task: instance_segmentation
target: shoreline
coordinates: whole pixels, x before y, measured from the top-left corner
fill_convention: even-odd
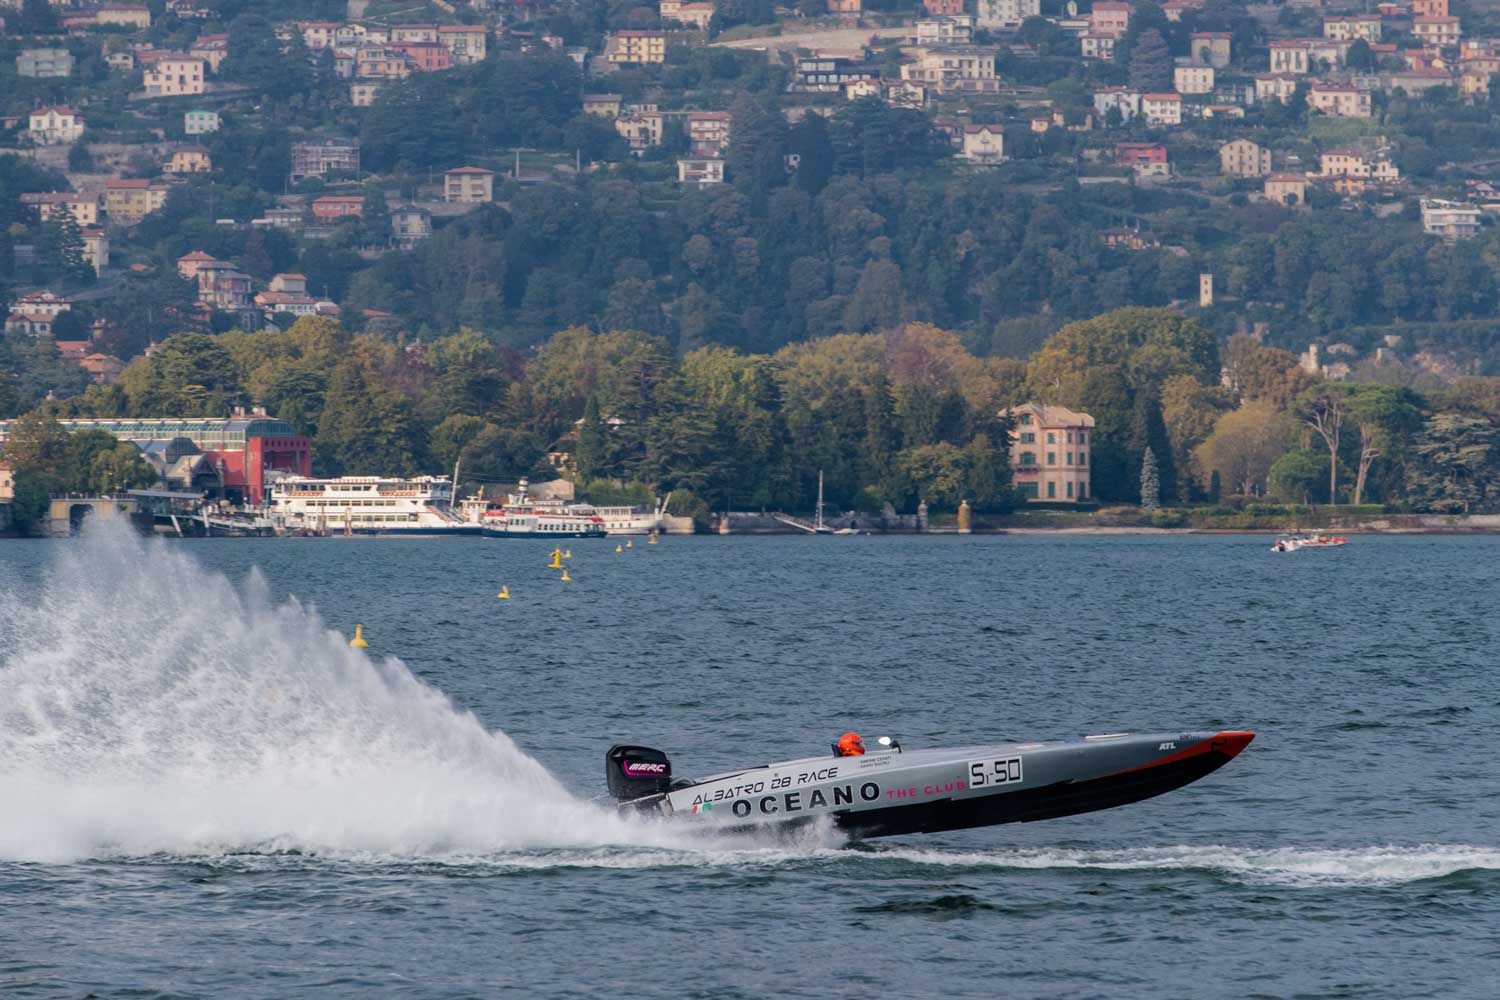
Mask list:
[[[1091,526],[1050,527],[977,528],[965,536],[950,528],[939,528],[922,532],[869,530],[850,537],[939,538],[1018,536],[1023,537],[1058,536],[1076,537],[1222,535],[1274,537],[1280,535],[1298,533],[1297,529],[1250,527],[1223,528],[1211,527]],[[1324,534],[1370,537],[1387,536],[1456,536],[1487,537],[1500,535],[1500,530],[1492,527],[1461,527],[1420,526],[1379,528],[1359,527],[1320,529]],[[164,532],[142,532],[145,536],[181,541],[232,539],[272,541],[317,538],[343,539],[342,534],[329,536],[225,534],[180,536]],[[725,534],[717,532],[678,533],[661,536],[665,538],[775,538],[816,537],[803,532],[742,531]],[[422,540],[454,536],[414,533],[367,533],[351,536],[349,540]],[[55,534],[24,535],[0,531],[0,542],[57,540],[76,536]],[[643,537],[644,536],[609,536],[604,540]],[[521,541],[536,540],[516,538],[500,540]]]

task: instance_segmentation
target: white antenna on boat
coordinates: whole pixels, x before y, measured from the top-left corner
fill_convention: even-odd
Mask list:
[[[818,496],[817,503],[815,528],[817,532],[822,532],[824,528],[824,474],[822,469],[820,469],[819,476]]]

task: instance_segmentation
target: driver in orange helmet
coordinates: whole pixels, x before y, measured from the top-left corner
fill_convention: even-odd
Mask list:
[[[850,731],[840,737],[835,746],[837,756],[841,757],[865,755],[865,750],[862,739],[858,733]]]

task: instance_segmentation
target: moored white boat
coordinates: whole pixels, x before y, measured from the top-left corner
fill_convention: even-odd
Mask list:
[[[482,494],[464,499],[460,505],[465,523],[473,525],[487,537],[558,538],[589,537],[604,537],[607,533],[604,521],[598,514],[577,512],[561,501],[533,500],[528,493],[528,481],[522,478],[516,494],[508,495],[504,501],[485,498]]]
[[[351,476],[328,478],[294,476],[284,476],[267,484],[272,520],[279,520],[283,528],[325,534],[435,535],[440,534],[478,534],[478,527],[464,522],[452,509],[452,483],[447,477],[392,478]]]

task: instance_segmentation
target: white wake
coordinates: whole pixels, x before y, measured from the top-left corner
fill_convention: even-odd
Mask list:
[[[1115,871],[1201,871],[1218,873],[1243,882],[1295,886],[1349,885],[1391,885],[1442,877],[1468,870],[1500,870],[1500,849],[1473,845],[1424,844],[1412,846],[1381,846],[1324,849],[1283,847],[1260,849],[1220,845],[1155,847],[1116,850],[1024,849],[971,852],[897,848],[879,851],[879,856],[924,866],[1027,869],[1093,869]]]
[[[618,844],[681,846],[657,829],[578,800],[502,733],[492,732],[394,659],[377,660],[355,649],[296,601],[275,605],[259,576],[241,590],[169,543],[143,540],[103,522],[60,553],[40,588],[0,583],[0,859],[51,861],[93,856],[281,851],[421,857]]]

